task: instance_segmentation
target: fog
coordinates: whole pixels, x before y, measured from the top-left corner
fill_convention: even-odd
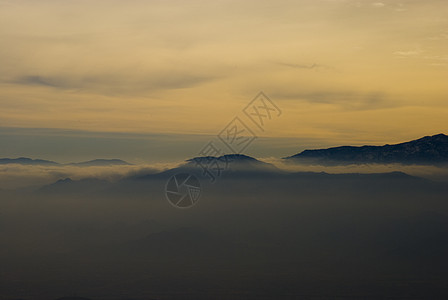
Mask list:
[[[303,172],[288,172],[264,166],[248,169],[237,168],[226,171],[213,183],[198,169],[189,165],[159,173],[151,166],[102,169],[71,170],[78,180],[60,182],[41,187],[0,190],[0,266],[0,289],[4,299],[55,299],[59,297],[76,295],[94,299],[334,299],[334,294],[343,299],[383,299],[387,297],[426,299],[442,298],[448,294],[444,283],[447,279],[448,223],[447,184],[396,172],[375,174],[334,174]],[[200,178],[202,192],[199,202],[190,209],[177,209],[168,203],[165,194],[165,185],[170,176],[180,172],[188,172]]]
[[[86,166],[56,165],[52,166],[9,164],[0,165],[0,189],[14,189],[32,187],[36,188],[53,183],[61,179],[70,178],[74,180],[79,180],[89,178],[95,178],[115,182],[127,177],[143,174],[155,173],[178,167],[186,163],[182,161],[176,161],[171,163],[160,163],[129,165],[95,166]],[[332,166],[292,163],[281,159],[270,157],[260,159],[263,161],[271,164],[282,170],[289,172],[325,172],[331,174],[358,173],[368,174],[373,173],[403,172],[407,174],[437,181],[448,181],[448,168],[444,166],[410,165],[394,164],[355,164]]]
[[[265,158],[264,161],[271,163],[282,169],[294,172],[324,172],[333,174],[348,173],[366,173],[364,174],[375,173],[402,172],[407,174],[437,181],[448,181],[448,169],[446,165],[434,165],[412,164],[406,164],[406,165],[397,163],[389,164],[352,164],[330,165],[314,164],[296,163],[276,158]]]
[[[36,187],[53,183],[58,180],[68,178],[78,180],[88,178],[94,178],[112,181],[116,181],[126,177],[141,173],[145,174],[157,172],[172,168],[182,164],[182,162],[176,162],[172,163],[156,163],[150,164],[128,165],[96,166],[85,166],[59,165],[52,166],[32,165],[8,164],[0,165],[0,188],[5,189],[13,189],[29,187],[31,186]]]

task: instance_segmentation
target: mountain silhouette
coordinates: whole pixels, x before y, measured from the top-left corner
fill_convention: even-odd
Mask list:
[[[68,165],[83,166],[103,166],[122,165],[133,165],[125,161],[118,159],[96,159],[88,161],[76,163],[71,163]]]
[[[408,142],[393,145],[375,146],[363,146],[359,147],[349,146],[344,146],[325,149],[307,150],[289,157],[284,158],[285,160],[295,162],[328,165],[354,164],[373,163],[386,164],[390,163],[413,164],[421,164],[436,165],[448,163],[448,136],[443,134],[440,134],[432,136],[428,136]]]
[[[246,155],[240,154],[228,154],[223,156],[215,157],[211,156],[205,157],[197,157],[187,160],[187,166],[198,166],[205,165],[209,163],[214,161],[218,162],[221,166],[225,166],[227,168],[232,171],[244,171],[255,170],[262,171],[260,170],[271,171],[278,170],[274,165],[267,163],[261,161],[255,158]]]
[[[52,161],[40,159],[33,159],[25,157],[13,158],[15,159],[7,158],[0,158],[0,164],[10,164],[33,165],[43,165],[62,166],[66,165],[77,166],[102,166],[123,165],[133,165],[125,161],[118,159],[96,159],[88,161],[74,163],[62,164]]]
[[[249,156],[240,154],[229,154],[217,157],[212,156],[200,157],[196,157],[186,160],[185,163],[177,167],[160,172],[142,175],[132,176],[127,179],[135,180],[166,179],[176,174],[183,173],[193,174],[199,177],[206,176],[206,169],[218,176],[226,176],[238,174],[242,175],[248,173],[256,174],[267,173],[280,173],[282,171],[273,165],[261,161]]]
[[[59,193],[82,194],[87,194],[97,192],[109,187],[110,183],[109,181],[99,179],[95,178],[87,178],[79,180],[73,180],[70,178],[64,178],[66,179],[61,179],[51,184],[41,187],[37,192],[44,193],[53,193],[51,194]]]
[[[178,167],[166,170],[127,176],[117,181],[110,181],[93,178],[87,178],[79,180],[73,180],[69,178],[62,179],[38,189],[39,194],[80,195],[108,195],[112,197],[131,195],[149,195],[164,190],[167,180],[173,176],[184,173],[196,176],[203,183],[207,183],[221,180],[238,182],[237,186],[242,182],[263,183],[276,181],[283,182],[286,186],[291,185],[305,184],[304,188],[314,188],[318,191],[324,182],[343,184],[347,182],[355,183],[375,182],[380,186],[384,184],[397,186],[407,185],[418,186],[428,184],[424,179],[400,172],[374,173],[370,174],[354,173],[332,174],[321,172],[290,172],[279,169],[272,165],[244,155],[230,155],[228,169],[222,169],[219,174],[216,170],[209,170],[214,177],[213,180],[196,162],[206,163],[211,159],[218,159],[222,157],[198,157],[187,161]]]
[[[33,159],[24,157],[21,157],[13,159],[9,158],[1,158],[0,160],[0,164],[12,164],[31,165],[58,165],[58,163],[57,162],[39,159]]]

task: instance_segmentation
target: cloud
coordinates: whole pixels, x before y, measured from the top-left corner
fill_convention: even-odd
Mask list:
[[[314,91],[293,91],[289,93],[285,92],[277,92],[272,95],[274,98],[295,100],[300,101],[304,101],[316,104],[326,104],[335,106],[350,110],[369,110],[397,106],[398,104],[393,102],[386,94],[379,92],[364,92],[364,93],[356,91],[320,90]]]
[[[444,32],[446,33],[440,33],[440,34],[428,37],[428,40],[439,41],[447,40],[448,38],[448,32]]]
[[[25,165],[12,164],[6,165],[0,165],[0,189],[11,189],[31,187],[38,188],[41,186],[51,184],[61,179],[70,178],[73,180],[92,179],[106,180],[112,182],[116,182],[124,178],[152,174],[177,167],[185,162],[173,162],[171,163],[160,163],[131,165],[109,166],[95,166],[85,167],[65,165],[53,166]],[[281,159],[273,157],[261,159],[261,160],[272,164],[281,169],[292,172],[324,172],[333,174],[350,173],[384,173],[397,171],[434,180],[448,181],[448,171],[444,168],[432,166],[389,164],[385,165],[375,164],[336,166],[329,166],[302,164],[295,164],[287,163]]]
[[[28,76],[24,76],[12,81],[14,83],[22,85],[36,85],[54,87],[59,87],[63,86],[62,82],[59,81],[52,78],[45,77],[36,75],[30,75]]]
[[[358,164],[339,166],[329,166],[305,164],[293,164],[284,160],[276,158],[268,158],[263,160],[274,165],[283,170],[294,172],[325,172],[331,174],[343,174],[352,173],[371,174],[378,173],[401,172],[411,175],[439,181],[448,181],[448,171],[445,167],[414,165],[388,164]]]
[[[275,64],[279,65],[289,67],[296,69],[315,69],[322,68],[325,67],[318,64],[314,63],[310,64],[300,64],[286,63],[278,62]]]
[[[103,166],[99,167],[95,166],[90,167],[68,166],[63,165],[59,166],[33,166],[13,164],[5,165],[0,165],[0,189],[11,189],[29,187],[29,186],[36,187],[53,183],[58,180],[69,178],[76,180],[91,178],[100,179],[110,181],[117,181],[123,178],[130,176],[148,174],[159,172],[166,169],[175,167],[180,164],[177,162],[173,163],[160,163],[125,166]]]
[[[405,57],[414,57],[418,56],[424,52],[421,50],[408,50],[406,51],[395,51],[394,54],[398,56]]]
[[[72,74],[65,74],[48,76],[36,75],[29,75],[21,76],[9,82],[21,85],[42,86],[66,90],[83,90],[94,93],[105,94],[146,95],[152,91],[179,89],[193,87],[206,82],[216,79],[217,75],[205,74],[199,74],[199,72],[190,71],[165,71],[167,70],[156,73],[149,73],[145,75],[137,76],[131,72],[126,72],[122,74],[114,72],[110,74],[99,74],[87,76]]]
[[[377,8],[381,8],[386,6],[384,3],[380,2],[375,2],[371,4],[372,6]]]

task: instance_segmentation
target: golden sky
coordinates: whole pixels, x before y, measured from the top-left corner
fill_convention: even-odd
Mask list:
[[[281,117],[270,123],[263,135],[267,137],[294,137],[327,139],[337,144],[392,143],[448,131],[448,4],[447,0],[407,1],[311,0],[280,1],[276,0],[177,1],[131,0],[124,1],[42,0],[0,0],[0,127],[45,128],[113,132],[163,134],[217,134],[262,89],[283,111]]]

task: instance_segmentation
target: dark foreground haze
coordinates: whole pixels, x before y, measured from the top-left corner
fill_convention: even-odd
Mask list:
[[[98,179],[64,180],[42,187],[1,191],[0,214],[0,289],[1,299],[54,299],[77,296],[92,299],[357,299],[446,299],[448,295],[448,184],[396,172],[375,174],[287,173],[267,164],[251,161],[240,165],[236,162],[213,184],[209,183],[191,163],[165,172],[133,175],[113,182]],[[169,176],[180,172],[189,172],[202,178],[202,195],[198,203],[191,209],[176,209],[166,201],[164,191]]]

